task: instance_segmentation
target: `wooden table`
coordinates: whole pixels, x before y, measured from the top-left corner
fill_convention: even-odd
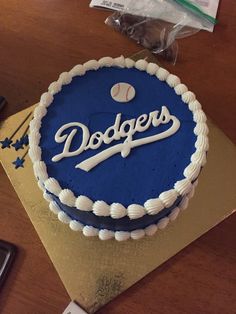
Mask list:
[[[1,120],[36,102],[52,81],[62,72],[77,64],[93,58],[99,58],[106,55],[111,56],[130,55],[142,49],[131,41],[108,27],[103,22],[110,13],[88,8],[88,1],[44,0],[0,0],[0,94],[6,97],[9,104],[0,114]],[[236,214],[223,222],[142,280],[99,311],[99,313],[146,313],[233,313],[236,307],[235,291],[235,248],[234,243]],[[0,168],[0,206],[1,210],[0,229],[0,238],[15,243],[19,249],[18,255],[11,273],[0,295],[0,312],[6,314],[30,313],[39,314],[61,313],[69,302],[69,298],[49,258],[2,168]],[[195,91],[206,112],[224,131],[235,143],[236,139],[236,126],[235,122],[236,110],[235,101],[236,47],[234,39],[236,32],[236,7],[233,1],[221,1],[218,17],[220,21],[213,34],[203,31],[192,37],[179,41],[179,59],[176,66],[166,65],[168,69],[181,77],[191,90]]]

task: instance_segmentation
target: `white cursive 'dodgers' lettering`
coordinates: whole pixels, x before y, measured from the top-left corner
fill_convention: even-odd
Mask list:
[[[117,114],[114,124],[108,128],[104,133],[97,131],[90,136],[90,132],[86,126],[78,122],[72,122],[64,125],[55,133],[55,140],[57,143],[61,143],[65,142],[62,153],[55,155],[52,159],[52,161],[58,161],[66,157],[76,156],[89,149],[97,149],[103,144],[101,143],[109,144],[113,141],[119,140],[125,138],[124,142],[118,144],[106,149],[92,157],[91,157],[76,165],[76,167],[86,171],[90,170],[103,161],[109,158],[115,154],[120,153],[124,158],[128,156],[132,148],[136,147],[160,140],[170,136],[177,132],[180,126],[179,120],[174,116],[170,114],[167,107],[163,106],[160,113],[157,110],[149,113],[149,115],[145,114],[140,115],[137,119],[133,119],[127,120],[121,123],[121,113]],[[158,134],[139,139],[133,140],[133,135],[137,132],[145,132],[150,126],[157,127],[161,124],[167,124],[172,120],[172,124],[170,128]],[[82,141],[78,149],[70,152],[71,143],[77,131],[79,127],[82,132]],[[68,134],[61,134],[70,127],[76,127]]]

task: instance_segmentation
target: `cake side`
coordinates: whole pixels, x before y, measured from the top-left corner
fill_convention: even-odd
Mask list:
[[[90,224],[85,224],[81,223],[78,219],[74,219],[65,212],[61,203],[58,204],[45,189],[42,184],[38,181],[39,188],[43,191],[43,195],[45,199],[49,202],[49,207],[50,211],[54,213],[58,217],[59,221],[63,223],[68,225],[70,229],[74,231],[78,231],[82,232],[84,236],[91,237],[98,236],[100,240],[105,240],[114,239],[118,241],[125,241],[129,239],[139,240],[145,236],[153,236],[158,230],[162,230],[166,228],[170,223],[175,221],[181,212],[185,210],[188,206],[189,201],[194,195],[198,180],[195,180],[193,184],[191,191],[185,196],[182,199],[177,206],[172,209],[169,214],[162,218],[156,223],[152,223],[147,226],[140,229],[135,229],[131,231],[118,230],[116,231],[109,229],[97,228]]]

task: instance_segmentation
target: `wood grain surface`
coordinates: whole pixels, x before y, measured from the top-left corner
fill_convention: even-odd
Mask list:
[[[69,0],[17,0],[0,0],[0,94],[7,98],[8,104],[0,114],[1,120],[36,102],[51,82],[57,78],[60,73],[69,69],[78,63],[108,55],[113,56],[128,56],[139,51],[141,47],[104,24],[104,20],[111,13],[88,8],[89,1]],[[235,245],[235,231],[236,215],[229,218],[202,237],[103,308],[98,312],[116,314],[131,313],[144,314],[159,313],[235,313],[236,306],[235,289],[236,272],[235,267],[236,258]],[[69,298],[50,260],[1,166],[0,169],[0,238],[16,244],[18,248],[18,254],[11,272],[0,294],[0,313],[9,314],[46,314],[61,313],[69,302]],[[164,64],[171,72],[176,73],[196,93],[206,112],[231,139],[236,143],[236,108],[235,103],[236,45],[235,41],[236,27],[236,7],[233,0],[221,1],[218,17],[220,22],[216,27],[214,33],[201,32],[189,38],[179,41],[179,58],[176,66]]]

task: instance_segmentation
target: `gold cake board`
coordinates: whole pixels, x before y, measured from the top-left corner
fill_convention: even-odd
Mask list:
[[[42,242],[72,300],[76,300],[90,314],[98,309],[146,275],[231,214],[236,206],[235,179],[236,173],[236,150],[234,145],[213,123],[208,122],[210,130],[210,148],[207,164],[200,175],[199,184],[187,210],[181,213],[179,217],[164,230],[159,230],[154,237],[146,237],[138,241],[130,240],[121,243],[114,240],[102,241],[97,238],[86,238],[81,233],[70,230],[68,226],[60,222],[57,218],[48,208],[48,203],[44,199],[34,177],[31,162],[27,153],[25,159],[24,168],[15,169],[12,163],[17,157],[25,154],[27,149],[16,151],[12,148],[0,149],[0,158],[3,166]],[[10,117],[1,125],[0,135],[1,139],[12,135],[19,124],[35,106],[33,106]],[[12,139],[19,138],[21,130]]]

